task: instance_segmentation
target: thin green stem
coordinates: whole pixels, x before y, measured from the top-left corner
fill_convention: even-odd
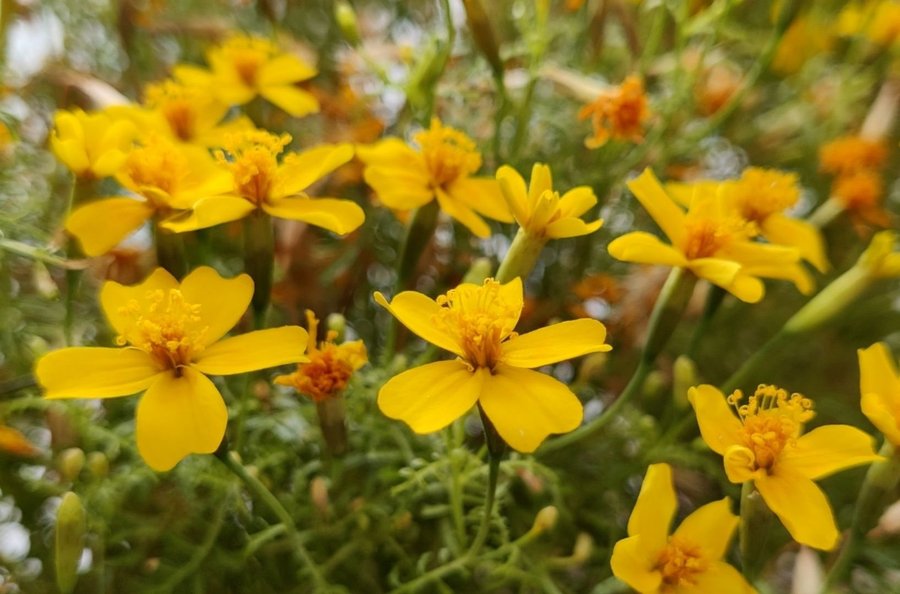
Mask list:
[[[271,216],[259,208],[245,217],[243,231],[245,270],[254,281],[254,291],[252,301],[255,329],[263,329],[266,325],[266,318],[269,306],[273,281],[274,263],[274,228]]]
[[[789,339],[791,335],[783,330],[780,330],[756,351],[750,358],[746,359],[742,366],[727,379],[721,386],[722,391],[727,394],[732,392],[736,389],[744,387],[748,387],[748,383],[763,363]]]
[[[756,489],[752,481],[743,482],[741,496],[739,537],[743,574],[751,584],[755,581],[768,558],[769,549],[768,540],[774,528],[773,523],[774,514],[770,511],[761,495]]]
[[[725,290],[717,286],[711,286],[706,299],[703,313],[692,334],[688,348],[685,354],[692,359],[694,359],[697,351],[712,321],[712,319],[723,301],[726,294]]]
[[[469,549],[466,554],[467,557],[475,558],[478,554],[483,546],[489,533],[492,514],[495,500],[498,481],[501,456],[489,454],[488,465],[488,480],[484,508],[484,512],[479,529]]]
[[[464,514],[462,498],[462,486],[459,474],[459,470],[454,452],[457,446],[454,439],[453,427],[452,425],[443,431],[448,465],[450,475],[447,488],[449,493],[450,505],[453,524],[457,539],[461,546],[465,541],[465,529]]]

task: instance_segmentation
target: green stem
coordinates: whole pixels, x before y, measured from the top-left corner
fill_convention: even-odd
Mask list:
[[[317,412],[320,428],[328,453],[332,456],[338,457],[346,453],[348,446],[343,396],[339,394],[316,403]]]
[[[639,70],[645,76],[660,44],[668,10],[665,4],[661,3],[656,8],[647,38],[647,40],[641,53],[640,66]]]
[[[724,393],[728,394],[739,388],[748,387],[748,383],[759,368],[761,364],[767,361],[771,354],[788,341],[791,335],[782,329],[771,338],[749,358],[745,360],[741,367],[735,372],[721,385],[721,389]]]
[[[173,275],[177,279],[181,279],[187,274],[188,270],[187,258],[182,234],[175,233],[161,229],[158,224],[154,226],[154,237],[156,245],[157,265],[163,268]]]
[[[447,457],[450,474],[450,478],[448,487],[453,524],[457,539],[461,547],[465,540],[465,529],[464,514],[462,496],[462,487],[460,482],[459,471],[454,453],[458,445],[455,441],[453,428],[455,423],[444,430],[444,437]]]
[[[504,259],[497,270],[496,281],[505,284],[518,277],[524,282],[528,277],[533,269],[546,243],[546,238],[536,237],[530,234],[523,228],[519,229]]]
[[[82,270],[74,268],[66,268],[66,284],[64,330],[64,337],[68,346],[74,345],[74,337],[75,307],[82,279]],[[84,202],[90,197],[94,195],[95,185],[94,180],[75,176],[68,199],[67,216],[80,204]],[[70,260],[83,258],[84,255],[77,241],[70,235],[66,248],[66,258]]]
[[[843,213],[845,209],[838,200],[830,197],[823,203],[808,217],[807,221],[814,226],[821,229],[827,226]]]
[[[769,549],[768,540],[774,528],[774,515],[767,506],[760,493],[756,490],[753,482],[749,481],[742,484],[739,535],[743,574],[751,584],[755,581],[768,558]]]
[[[252,301],[255,329],[265,329],[267,312],[269,306],[273,281],[274,261],[274,229],[271,216],[261,209],[257,209],[244,219],[243,233],[245,270],[254,281],[254,291]]]
[[[702,316],[695,328],[690,341],[686,354],[690,359],[695,359],[696,352],[711,323],[712,319],[723,301],[727,292],[720,287],[713,285],[708,292]]]

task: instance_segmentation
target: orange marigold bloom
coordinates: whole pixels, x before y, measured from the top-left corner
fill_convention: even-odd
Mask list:
[[[602,93],[591,103],[583,107],[578,114],[580,121],[590,117],[593,129],[593,136],[586,139],[584,144],[589,148],[598,148],[611,139],[639,142],[643,140],[643,124],[649,118],[650,112],[642,81],[637,76],[631,75],[626,78],[620,86],[612,88]]]
[[[884,164],[888,153],[887,148],[883,142],[864,138],[857,136],[845,136],[836,139],[822,146],[819,152],[820,168],[822,172],[838,175],[842,175],[863,169],[876,169]]]
[[[868,169],[864,169],[838,177],[834,182],[832,188],[832,194],[843,207],[856,215],[865,222],[875,225],[885,227],[889,226],[889,217],[886,211],[880,206],[884,195],[884,186],[882,177],[878,172]]]

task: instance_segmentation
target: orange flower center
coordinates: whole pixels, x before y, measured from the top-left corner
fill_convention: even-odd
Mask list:
[[[690,586],[696,583],[697,575],[707,570],[709,565],[708,561],[704,558],[701,547],[672,536],[660,556],[656,566],[661,573],[665,584],[672,586]]]
[[[800,196],[797,178],[795,174],[786,173],[758,168],[748,168],[743,173],[740,179],[729,186],[731,190],[731,195],[740,214],[749,221],[760,223],[773,214],[782,212],[796,204]]]
[[[182,141],[189,141],[194,138],[197,106],[209,102],[197,90],[182,86],[172,81],[167,81],[163,83],[150,85],[149,84],[145,92],[145,102],[149,107],[159,110],[167,122],[174,135]]]
[[[231,66],[241,82],[250,87],[255,87],[261,67],[277,52],[277,48],[270,42],[264,39],[242,36],[236,36],[227,41],[218,51],[223,58],[223,62]]]
[[[849,210],[864,210],[877,206],[881,201],[884,192],[882,179],[878,172],[870,170],[861,170],[838,177],[833,184],[833,193],[842,204]]]
[[[443,126],[440,121],[434,118],[429,129],[420,131],[414,135],[414,139],[420,148],[434,187],[443,187],[462,177],[466,177],[479,169],[482,162],[480,154],[476,149],[475,143],[463,133],[455,129]]]
[[[150,139],[145,146],[132,150],[127,157],[123,171],[124,175],[131,181],[130,188],[160,206],[168,206],[159,202],[165,202],[166,197],[173,195],[190,172],[189,163],[183,154],[172,144],[157,137]]]
[[[310,361],[299,366],[298,371],[290,375],[290,384],[299,392],[307,395],[316,402],[320,402],[338,395],[345,389],[354,369],[351,363],[339,355],[337,345],[330,343],[326,343],[321,346],[321,350],[311,351],[308,355]]]
[[[216,151],[216,158],[230,169],[234,179],[235,191],[245,199],[258,205],[267,201],[277,177],[278,163],[277,157],[291,140],[291,136],[287,134],[276,136],[265,131],[253,130],[232,135],[225,141],[226,151]]]
[[[688,259],[704,258],[713,256],[732,241],[749,237],[749,228],[744,220],[737,217],[716,218],[692,216],[689,212],[685,227],[685,236],[681,247],[683,252]]]
[[[482,286],[464,284],[435,299],[442,310],[433,321],[437,326],[458,337],[465,353],[466,360],[472,367],[493,369],[500,359],[502,341],[515,335],[513,330],[518,320],[519,311],[516,305],[510,303],[502,296],[500,283],[487,278]]]
[[[204,336],[207,332],[208,326],[201,326],[200,305],[190,303],[185,300],[181,290],[172,288],[167,291],[160,290],[148,291],[142,304],[134,298],[117,312],[128,320],[125,331],[115,339],[120,347],[128,344],[150,353],[161,367],[174,370],[179,374],[179,368],[188,365],[194,356],[204,348]]]
[[[728,397],[728,403],[736,408],[743,425],[742,441],[744,446],[754,452],[756,469],[771,469],[778,459],[783,450],[793,444],[802,431],[804,424],[814,416],[812,401],[797,393],[789,395],[787,391],[772,385],[760,385],[752,396],[742,405],[743,394],[739,389]]]

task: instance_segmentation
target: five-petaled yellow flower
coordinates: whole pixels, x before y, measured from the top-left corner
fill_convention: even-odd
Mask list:
[[[118,334],[116,341],[122,348],[72,347],[49,353],[37,362],[35,374],[47,398],[102,398],[123,396],[145,391],[138,405],[136,419],[137,446],[146,463],[157,471],[169,470],[190,453],[211,453],[217,449],[224,435],[228,416],[222,396],[207,375],[237,374],[304,360],[307,332],[296,325],[267,329],[228,338],[222,338],[240,319],[250,303],[253,291],[253,281],[245,274],[230,279],[222,278],[213,268],[201,267],[194,270],[180,283],[163,269],[157,269],[141,284],[130,287],[107,281],[101,290],[100,299],[106,317]]]
[[[358,147],[357,154],[365,164],[364,179],[385,205],[393,210],[406,211],[418,208],[436,199],[441,209],[451,217],[457,220],[479,237],[489,237],[490,229],[480,215],[503,222],[512,222],[513,218],[503,197],[499,184],[495,179],[471,177],[481,167],[482,159],[472,139],[456,129],[443,125],[437,118],[433,118],[429,129],[420,131],[413,136],[417,149],[396,138],[385,139],[369,147]]]
[[[516,170],[508,166],[503,166],[498,169],[496,176],[508,205],[519,226],[532,236],[541,238],[556,239],[586,235],[599,229],[603,223],[601,219],[588,223],[579,218],[597,203],[597,199],[592,189],[587,186],[580,186],[572,189],[560,196],[552,187],[552,177],[550,169],[547,165],[538,163],[533,166],[530,183],[527,187],[523,178]]]
[[[587,319],[567,321],[521,335],[513,332],[523,308],[523,290],[521,278],[503,285],[489,278],[481,285],[463,284],[434,300],[414,291],[401,292],[389,304],[381,293],[375,292],[375,300],[418,336],[458,356],[455,360],[432,363],[406,371],[392,378],[378,392],[378,405],[386,416],[406,422],[417,433],[429,433],[443,428],[478,404],[506,443],[520,452],[533,452],[550,433],[564,433],[577,428],[583,417],[582,404],[562,382],[532,369],[589,353],[608,351],[611,347],[605,343],[606,328],[599,321]]]
[[[763,385],[742,405],[743,394],[738,390],[727,398],[717,389],[709,384],[689,389],[689,399],[695,411],[703,439],[712,450],[723,456],[725,471],[730,481],[739,484],[752,481],[767,505],[779,518],[796,542],[818,549],[831,550],[838,544],[839,535],[829,503],[825,495],[813,481],[846,468],[879,460],[879,456],[873,451],[873,439],[860,429],[847,425],[824,425],[803,434],[804,425],[814,416],[812,401],[799,394],[790,394],[776,386]]]
[[[138,131],[133,123],[124,119],[115,119],[109,113],[102,111],[88,114],[79,109],[71,111],[57,111],[54,117],[54,129],[50,139],[51,148],[56,157],[68,167],[77,177],[92,180],[114,175],[123,165]]]
[[[876,343],[868,348],[859,350],[861,409],[872,423],[894,447],[900,446],[900,379],[893,355],[885,343]]]
[[[683,211],[662,186],[651,170],[647,169],[637,178],[629,181],[627,185],[672,243],[668,246],[653,234],[637,231],[628,233],[612,241],[608,247],[609,253],[617,259],[630,262],[665,265],[686,268],[696,275],[726,290],[745,302],[757,302],[764,296],[764,286],[759,277],[765,277],[792,280],[802,292],[809,292],[813,289],[808,274],[798,262],[800,256],[797,249],[754,242],[755,226],[741,216],[727,200],[723,192],[695,192],[687,212]]]
[[[690,514],[670,536],[669,529],[677,511],[677,500],[670,467],[666,464],[654,464],[649,466],[627,527],[628,537],[615,543],[610,563],[614,575],[641,594],[750,594],[755,592],[739,572],[723,560],[739,520],[730,510],[730,499],[726,498],[700,507]]]

